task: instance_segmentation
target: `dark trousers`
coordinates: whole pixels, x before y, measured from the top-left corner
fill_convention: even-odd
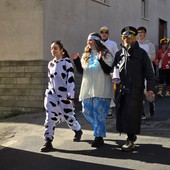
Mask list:
[[[137,141],[136,140],[136,135],[134,134],[127,134],[128,138],[128,140],[129,140],[133,142]]]
[[[159,84],[163,84],[166,83],[166,85],[170,85],[170,68],[169,70],[167,69],[168,70],[164,69],[159,69]]]

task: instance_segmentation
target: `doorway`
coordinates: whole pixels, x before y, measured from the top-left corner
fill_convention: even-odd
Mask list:
[[[161,38],[162,40],[162,38],[167,36],[167,21],[165,21],[161,19],[159,19],[159,42]],[[160,49],[160,44],[158,41],[159,47]]]

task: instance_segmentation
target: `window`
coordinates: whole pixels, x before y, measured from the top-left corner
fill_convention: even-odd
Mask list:
[[[142,0],[141,3],[141,16],[144,18],[148,18],[148,0]]]
[[[163,38],[163,37],[167,37],[167,21],[160,19],[159,20],[159,40]],[[160,49],[160,45],[158,41],[159,47]]]
[[[109,0],[92,0],[94,1],[101,4],[108,6],[111,6],[109,4]]]
[[[106,0],[97,0],[100,1],[104,3],[106,3]]]

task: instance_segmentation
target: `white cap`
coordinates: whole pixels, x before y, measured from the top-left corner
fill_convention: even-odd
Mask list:
[[[105,30],[109,31],[108,27],[106,26],[102,26],[100,29],[100,31]]]

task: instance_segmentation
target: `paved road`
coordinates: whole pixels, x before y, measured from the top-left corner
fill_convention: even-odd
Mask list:
[[[27,114],[0,121],[0,170],[74,170],[79,170],[77,169],[86,170],[90,169],[97,170],[133,170],[131,169],[140,170],[170,170],[170,98],[156,99],[156,113],[153,119],[148,119],[142,122],[142,133],[138,137],[137,143],[137,148],[135,151],[128,153],[122,152],[120,147],[126,137],[123,133],[121,136],[115,131],[115,116],[107,120],[107,137],[105,140],[105,145],[99,149],[91,148],[90,144],[93,139],[93,131],[91,126],[78,111],[77,113],[77,118],[80,122],[82,126],[84,134],[83,133],[82,141],[78,143],[72,142],[74,134],[64,123],[59,125],[56,129],[53,145],[55,149],[53,152],[47,153],[42,153],[38,151],[43,144],[43,132],[44,128],[43,125],[45,117],[44,113]]]

